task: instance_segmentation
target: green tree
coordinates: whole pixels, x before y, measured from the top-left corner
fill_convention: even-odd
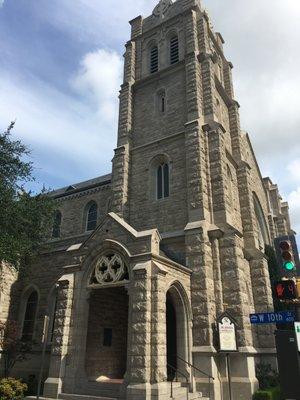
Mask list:
[[[12,320],[8,320],[5,322],[0,322],[0,342],[1,352],[3,371],[3,377],[8,378],[12,369],[16,363],[26,360],[32,348],[33,343],[31,340],[30,342],[23,340],[20,336],[20,330],[18,325],[16,321]]]
[[[12,122],[6,131],[0,135],[0,262],[7,262],[18,268],[27,264],[30,259],[35,255],[38,248],[46,239],[53,219],[54,202],[52,198],[46,195],[45,188],[37,195],[25,189],[26,182],[34,181],[33,172],[33,165],[31,161],[27,161],[30,153],[27,147],[18,140],[13,140],[11,134],[16,122]]]

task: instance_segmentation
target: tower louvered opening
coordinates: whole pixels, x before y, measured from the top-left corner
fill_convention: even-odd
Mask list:
[[[157,46],[153,46],[151,49],[150,54],[150,73],[153,73],[158,71],[158,48]]]
[[[179,47],[178,38],[179,37],[175,36],[171,38],[170,43],[170,63],[173,64],[178,62],[179,60]]]

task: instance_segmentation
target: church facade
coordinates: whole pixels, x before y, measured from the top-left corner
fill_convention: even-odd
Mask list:
[[[249,313],[274,310],[265,246],[272,245],[274,238],[292,233],[287,204],[281,200],[277,186],[268,178],[262,178],[248,135],[240,128],[239,105],[234,98],[231,62],[224,57],[222,34],[214,32],[208,16],[198,0],[161,0],[149,18],[137,17],[131,21],[131,37],[127,43],[124,58],[124,79],[120,92],[118,139],[110,174],[51,192],[57,203],[52,236],[27,274],[18,278],[2,271],[7,280],[1,293],[1,319],[13,318],[19,321],[23,337],[35,341],[35,348],[28,360],[16,365],[14,373],[25,377],[39,374],[43,332],[48,337],[43,373],[44,382],[43,396],[49,398],[72,399],[74,395],[138,400],[147,399],[194,399],[202,397],[216,400],[229,398],[225,355],[219,352],[216,336],[216,319],[226,311],[237,321],[237,351],[231,355],[232,388],[235,399],[250,400],[258,386],[254,364],[263,361],[276,365],[276,352],[272,327],[251,327]],[[178,375],[178,382],[170,383]]]

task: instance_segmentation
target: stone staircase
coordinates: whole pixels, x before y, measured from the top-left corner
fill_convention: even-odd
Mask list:
[[[62,394],[64,393],[60,394],[58,398],[62,400],[118,400],[118,398],[106,397],[100,396],[102,397],[96,396],[87,395],[69,394]]]
[[[171,382],[169,385],[169,389],[168,398],[171,400],[195,400],[199,399],[204,400],[210,400],[207,398],[203,397],[201,392],[195,392],[193,393],[189,392],[189,384],[181,382],[173,382],[172,387],[173,385],[172,392],[171,394]]]
[[[58,399],[61,400],[121,400],[122,398],[120,394],[116,385],[112,385],[108,384],[102,385],[96,384],[93,392],[89,386],[89,394],[71,394],[63,393],[59,394]],[[206,400],[210,400],[206,397],[203,397],[201,392],[190,393],[188,384],[184,382],[173,382],[171,391],[171,383],[169,382],[167,395],[166,396],[166,400]],[[30,396],[25,399],[31,400],[36,399],[36,397]],[[40,400],[52,400],[47,398],[40,397]],[[101,385],[101,391],[100,388]]]

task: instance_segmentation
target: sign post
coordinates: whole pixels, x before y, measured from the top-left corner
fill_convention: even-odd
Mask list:
[[[233,399],[231,381],[231,375],[230,358],[229,354],[233,352],[237,352],[238,350],[237,346],[236,333],[236,323],[234,319],[226,312],[219,317],[217,321],[219,341],[219,351],[225,353],[226,361],[227,374],[228,378],[229,398],[231,400]]]
[[[43,347],[42,348],[42,357],[39,375],[37,393],[37,397],[36,395],[37,400],[39,400],[40,396],[42,379],[43,373],[44,364],[45,356],[46,349],[48,336],[49,320],[49,316],[46,315],[44,319],[43,335],[42,340]]]
[[[295,322],[295,331],[297,340],[298,352],[300,352],[300,322]]]

